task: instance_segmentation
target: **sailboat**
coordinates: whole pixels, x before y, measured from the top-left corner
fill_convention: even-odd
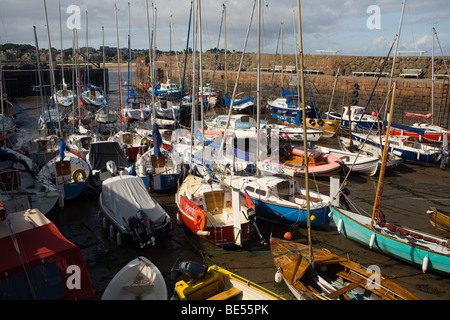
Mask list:
[[[126,104],[124,108],[121,109],[123,121],[132,122],[147,121],[151,115],[151,109],[149,105],[148,105],[144,96],[140,97],[136,93],[132,87],[130,90],[130,78],[131,70],[130,72],[131,56],[131,33],[130,2],[128,2],[128,73],[127,71],[128,79],[126,84],[127,86],[128,96],[126,100]]]
[[[116,122],[118,118],[117,111],[109,105],[106,94],[105,92],[105,98],[103,102],[103,106],[100,107],[95,113],[95,120],[100,124],[107,124],[114,123]],[[106,91],[106,82],[105,61],[105,57],[104,34],[104,26],[102,26],[102,49],[103,71],[103,86]]]
[[[175,154],[165,149],[163,145],[163,140],[157,123],[156,122],[156,111],[153,109],[153,129],[151,134],[151,138],[153,143],[153,147],[149,148],[144,154],[140,155],[138,154],[136,162],[136,175],[141,177],[146,187],[151,189],[153,191],[165,191],[172,190],[177,186],[182,170],[182,164],[175,155]],[[152,50],[150,37],[149,33],[149,56],[150,65],[152,65]],[[153,68],[151,68],[151,82],[153,82]],[[143,130],[136,130],[136,132],[144,134]],[[147,139],[143,134],[143,139]],[[154,100],[154,96],[150,99]],[[154,37],[154,30],[152,34]]]
[[[411,136],[424,141],[429,142],[443,142],[444,138],[443,135],[450,135],[450,130],[444,128],[435,124],[434,121],[434,84],[435,80],[434,65],[434,48],[435,36],[438,41],[436,30],[433,26],[432,31],[432,81],[431,104],[431,113],[427,114],[421,114],[406,112],[406,116],[412,118],[421,119],[422,121],[413,124],[410,127],[406,126],[396,128],[391,130],[391,135]],[[431,123],[423,121],[431,118]],[[445,65],[448,74],[450,74],[447,69],[447,65]],[[438,40],[439,47],[440,44]],[[445,57],[444,62],[445,64]],[[441,50],[442,53],[442,47]]]
[[[79,196],[84,190],[87,184],[90,174],[90,166],[84,159],[80,158],[72,153],[65,150],[65,143],[61,140],[62,147],[60,149],[60,155],[54,158],[41,168],[38,174],[38,178],[50,181],[58,187],[65,200],[73,199]]]
[[[374,287],[367,287],[368,281],[373,276],[380,280],[381,276],[371,274],[356,263],[352,262],[333,254],[328,249],[316,250],[312,246],[309,200],[307,202],[307,227],[308,233],[306,246],[299,243],[271,238],[271,250],[275,265],[277,269],[276,280],[280,282],[283,278],[292,293],[299,299],[309,300],[352,299],[364,298],[364,294],[383,299],[410,298],[415,298],[400,287],[395,288],[391,283],[381,282],[380,291],[373,290]],[[302,96],[303,94],[303,55],[301,35],[301,11],[300,0],[297,0],[299,33],[300,65],[302,69],[301,76]],[[305,176],[306,198],[309,199],[308,168]],[[362,288],[362,292],[354,292],[357,287]],[[303,122],[307,121],[304,116]],[[375,282],[378,286],[380,281]]]
[[[34,167],[33,163],[27,159],[7,150],[0,149],[0,197],[4,208],[9,212],[15,212],[35,208],[39,209],[45,215],[53,208],[60,197],[60,193],[53,183],[44,179],[38,179],[33,171]]]
[[[192,157],[189,162],[190,164],[189,173],[177,191],[175,199],[182,220],[189,229],[200,237],[214,244],[222,247],[237,246],[241,246],[250,239],[254,231],[253,221],[254,215],[251,210],[241,198],[239,191],[226,186],[220,183],[193,175]],[[201,35],[201,7],[198,0],[197,7],[194,11],[199,14],[193,14],[194,20],[193,25],[199,24],[199,32]],[[196,92],[196,66],[194,62],[193,67],[193,88],[192,92]],[[195,109],[193,107],[191,117],[191,137],[194,133],[194,117]],[[197,42],[195,38],[193,46],[193,61],[195,61]],[[202,126],[201,131],[203,135],[203,112],[202,103],[200,103]],[[199,64],[202,65],[201,45],[202,41],[200,41],[200,58]],[[195,94],[193,97],[193,106],[197,105]],[[200,83],[202,83],[202,71],[200,71]],[[193,145],[191,141],[191,155],[192,153]]]
[[[59,9],[60,28],[61,52],[61,77],[62,89],[58,90],[53,98],[56,99],[60,105],[64,107],[68,107],[72,105],[74,101],[74,94],[72,90],[70,90],[65,82],[64,65],[64,58],[63,47],[62,34],[61,11],[61,5],[60,0],[58,1]]]
[[[224,182],[231,186],[240,190],[250,204],[254,206],[258,217],[272,221],[291,225],[293,224],[305,226],[307,221],[306,206],[306,190],[302,187],[294,180],[276,176],[250,177],[243,177],[235,176],[225,178]],[[310,203],[311,225],[317,227],[327,226],[329,222],[329,197],[317,192],[310,191]]]
[[[388,125],[386,131],[386,145],[383,152],[383,165],[380,171],[380,175],[374,207],[371,218],[360,214],[330,206],[332,218],[337,226],[338,232],[346,237],[369,247],[380,252],[407,262],[417,266],[421,266],[423,272],[430,270],[450,274],[450,250],[447,239],[440,238],[426,233],[386,222],[385,217],[380,208],[382,187],[384,176],[384,170],[387,153],[389,149],[388,143],[395,90],[395,81],[392,96],[391,108]]]
[[[279,281],[283,280],[297,299],[302,300],[419,300],[415,295],[373,270],[362,266],[358,263],[334,254],[327,249],[319,249],[313,248],[314,264],[310,262],[307,257],[309,252],[308,246],[297,242],[271,238],[271,249],[274,262],[277,268],[276,279]]]

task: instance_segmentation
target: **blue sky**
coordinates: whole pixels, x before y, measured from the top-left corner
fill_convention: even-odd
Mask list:
[[[317,54],[317,50],[336,50],[343,55],[366,55],[385,56],[395,38],[398,28],[403,0],[302,0],[302,23],[304,52],[308,54]],[[86,45],[86,10],[88,13],[88,39],[90,46],[98,48],[102,44],[101,27],[105,26],[105,45],[117,47],[114,5],[117,4],[119,25],[119,47],[126,47],[128,30],[128,1],[108,0],[61,0],[63,28],[63,46],[67,48],[72,46],[72,32],[65,25],[71,15],[65,11],[71,4],[80,7],[81,27],[78,31],[79,47]],[[425,55],[431,55],[431,28],[435,27],[445,56],[450,54],[450,2],[446,0],[425,1],[421,0],[407,0],[402,25],[399,51],[426,51]],[[202,25],[203,49],[206,50],[217,46],[223,3],[227,9],[227,46],[229,50],[242,50],[254,0],[202,0]],[[0,43],[12,42],[34,44],[33,25],[37,28],[39,46],[43,48],[48,47],[45,26],[43,0],[1,0],[0,23]],[[283,53],[294,53],[296,48],[296,39],[294,35],[294,16],[297,17],[297,0],[261,0],[262,8],[262,53],[275,53],[281,23],[283,23]],[[149,6],[153,3],[157,10],[157,47],[161,50],[168,50],[170,45],[169,36],[169,21],[172,14],[174,38],[172,49],[182,50],[186,44],[188,18],[191,0],[149,0]],[[131,20],[131,43],[133,48],[148,49],[145,0],[130,0]],[[53,47],[60,48],[58,0],[46,0]],[[369,29],[366,22],[372,15],[366,11],[369,6],[378,6],[380,13],[380,29]],[[256,15],[253,21],[247,52],[256,52]],[[439,46],[436,40],[435,45],[435,55],[441,55]],[[224,47],[224,36],[222,31],[220,48]]]

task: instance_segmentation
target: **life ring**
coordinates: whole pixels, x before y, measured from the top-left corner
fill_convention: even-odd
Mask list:
[[[143,137],[140,142],[140,145],[148,145],[149,141],[148,138],[144,137]]]
[[[194,215],[194,223],[200,231],[201,230],[205,230],[206,226],[206,215],[204,211],[202,210],[196,210],[195,214]]]
[[[309,119],[309,124],[313,126],[316,125],[316,121],[313,119]]]
[[[85,180],[86,180],[86,172],[82,169],[81,168],[74,170],[72,173],[72,177],[73,181],[77,183],[78,182]],[[79,179],[79,176],[81,173],[82,179]]]

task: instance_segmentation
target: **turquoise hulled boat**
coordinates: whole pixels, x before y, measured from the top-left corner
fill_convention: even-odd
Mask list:
[[[423,272],[430,271],[435,271],[450,274],[450,242],[445,239],[418,231],[393,225],[388,223],[373,224],[371,228],[371,218],[366,216],[330,206],[331,214],[332,218],[338,229],[338,232],[350,239],[360,243],[380,252],[418,266],[422,267]]]

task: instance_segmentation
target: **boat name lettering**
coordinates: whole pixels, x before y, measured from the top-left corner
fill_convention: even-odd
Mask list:
[[[277,173],[282,174],[286,173],[285,172],[283,168],[273,165],[268,164],[265,166],[265,170],[268,171]]]
[[[196,206],[196,205],[192,203],[188,200],[184,198],[183,199],[182,204],[182,208],[193,217],[194,216],[196,211],[200,209]]]

